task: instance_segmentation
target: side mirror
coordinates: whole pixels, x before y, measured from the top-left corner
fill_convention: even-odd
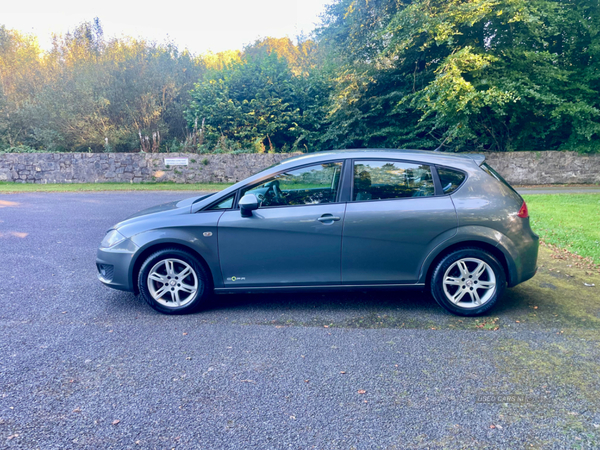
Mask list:
[[[240,199],[239,204],[242,217],[248,217],[252,216],[252,211],[258,209],[260,205],[260,203],[255,194],[246,194]]]

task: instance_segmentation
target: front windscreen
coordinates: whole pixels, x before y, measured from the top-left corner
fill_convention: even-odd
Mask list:
[[[194,204],[207,198],[215,194],[208,194],[203,196],[202,196],[196,199],[193,203]]]

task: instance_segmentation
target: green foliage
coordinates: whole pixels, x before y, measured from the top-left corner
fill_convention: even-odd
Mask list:
[[[329,8],[326,24],[319,30],[321,41],[342,66],[331,108],[333,131],[344,137],[344,141],[366,146],[375,144],[424,147],[436,143],[454,150],[572,149],[582,151],[598,151],[600,147],[600,92],[598,59],[600,48],[599,3],[594,1],[508,0],[417,0],[407,4],[392,0],[341,0]],[[391,128],[381,133],[383,116]],[[385,85],[385,92],[378,93],[377,85]]]
[[[9,147],[2,149],[0,149],[0,154],[7,153],[42,153],[47,151],[45,150],[41,150],[29,147],[30,146],[23,145],[19,145],[14,147]]]
[[[313,39],[295,44],[288,39],[265,38],[243,49],[195,57],[172,46],[124,38],[106,40],[98,20],[80,25],[71,33],[56,39],[51,52],[42,52],[33,38],[0,26],[0,149],[22,145],[52,151],[119,151],[225,153],[309,151],[355,147],[443,148],[450,151],[575,150],[586,153],[600,152],[600,4],[595,0],[335,0],[327,6],[322,25],[314,33]]]
[[[241,59],[233,62],[218,70],[209,70],[192,92],[192,101],[187,112],[188,125],[202,121],[205,142],[200,151],[229,152],[254,152],[297,151],[314,145],[315,133],[324,117],[322,88],[315,78],[311,78],[306,72],[308,65],[303,59],[303,54],[292,53],[292,62],[270,49],[263,41],[246,49]],[[284,49],[295,48],[288,39],[288,46]]]
[[[98,20],[78,26],[72,33],[55,39],[52,51],[42,53],[34,39],[0,26],[0,146],[13,146],[22,144],[51,151],[136,151],[141,147],[140,139],[157,134],[184,142],[188,128],[182,113],[189,101],[189,91],[205,69],[202,62],[170,45],[160,45],[132,39],[105,39]]]

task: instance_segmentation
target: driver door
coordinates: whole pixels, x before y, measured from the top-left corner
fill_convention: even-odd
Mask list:
[[[334,162],[308,166],[277,175],[259,184],[242,190],[240,198],[247,193],[255,194],[262,204],[250,217],[242,217],[239,209],[225,212],[219,220],[218,243],[224,287],[245,286],[285,286],[323,284],[339,284],[341,280],[341,243],[345,204],[338,202],[340,178],[342,162]]]

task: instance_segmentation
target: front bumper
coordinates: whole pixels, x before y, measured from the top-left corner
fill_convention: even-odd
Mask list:
[[[102,283],[111,288],[126,291],[133,292],[134,288],[131,278],[133,260],[137,247],[131,240],[127,239],[111,248],[100,248],[97,252],[96,264],[98,272],[98,278]]]

